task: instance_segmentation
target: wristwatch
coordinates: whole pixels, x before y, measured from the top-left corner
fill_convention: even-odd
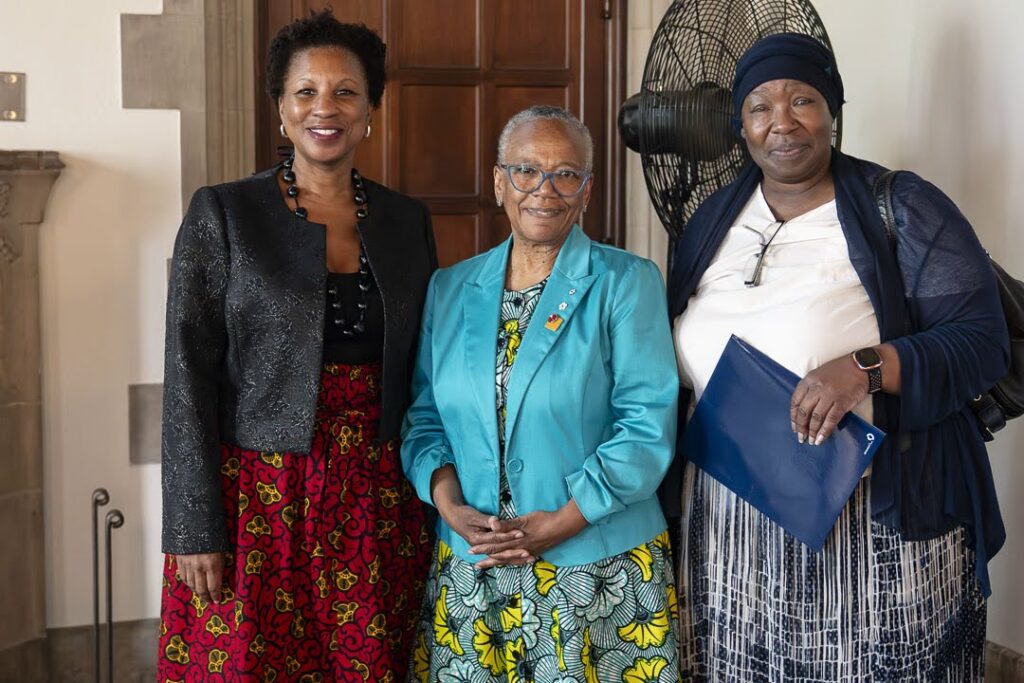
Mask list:
[[[883,364],[883,360],[877,350],[871,347],[866,347],[853,352],[852,357],[855,363],[860,370],[865,371],[868,375],[869,384],[868,393],[872,394],[881,390],[882,386],[882,373],[881,368]]]

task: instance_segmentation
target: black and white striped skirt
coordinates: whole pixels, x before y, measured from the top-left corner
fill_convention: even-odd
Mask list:
[[[974,557],[962,528],[928,541],[905,542],[896,531],[870,521],[869,481],[859,484],[822,550],[816,554],[702,471],[688,464],[686,473],[679,596],[681,604],[681,660],[684,681],[952,681],[983,680],[986,619],[986,606],[974,569]]]

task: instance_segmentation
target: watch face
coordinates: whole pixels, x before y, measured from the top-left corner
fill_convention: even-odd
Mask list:
[[[853,357],[858,366],[863,370],[874,368],[881,365],[881,358],[878,352],[873,348],[863,348],[854,352]]]

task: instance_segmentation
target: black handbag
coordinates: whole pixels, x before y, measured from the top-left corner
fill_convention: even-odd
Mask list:
[[[992,439],[994,433],[1005,427],[1006,421],[1024,414],[1024,283],[1010,275],[990,257],[990,261],[997,278],[1001,303],[1009,332],[1010,346],[1010,366],[1006,376],[990,389],[971,400],[969,404],[983,427],[984,436],[987,441]],[[873,191],[890,242],[895,252],[897,242],[891,192],[893,180],[898,171],[886,171],[879,175],[874,184]]]

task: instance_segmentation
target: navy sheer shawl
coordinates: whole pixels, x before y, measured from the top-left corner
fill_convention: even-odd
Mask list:
[[[971,226],[949,198],[936,187],[910,172],[899,173],[891,191],[899,245],[894,253],[873,197],[872,183],[885,168],[832,150],[832,168],[838,213],[854,267],[874,308],[882,340],[894,344],[901,362],[901,396],[874,395],[874,423],[889,434],[874,461],[871,477],[872,517],[876,522],[898,530],[905,540],[926,540],[964,525],[976,554],[976,571],[986,597],[991,593],[987,564],[1006,540],[987,454],[978,424],[966,403],[1005,375],[1009,362],[1008,335],[992,267]],[[673,319],[683,311],[727,233],[763,177],[759,167],[750,163],[735,181],[713,195],[698,210],[675,245],[669,277],[669,310]],[[677,448],[676,462],[661,493],[667,516],[680,516],[681,472],[685,454]],[[680,399],[679,446],[683,441],[685,411],[690,397]]]

